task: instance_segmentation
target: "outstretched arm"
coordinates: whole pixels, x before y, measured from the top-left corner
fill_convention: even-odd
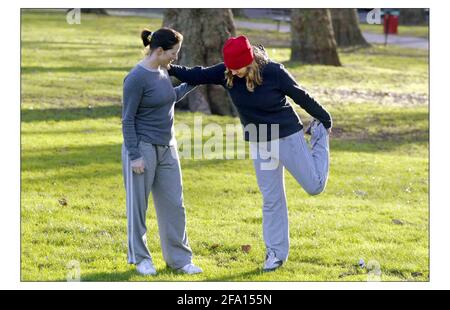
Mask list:
[[[178,86],[174,87],[174,88],[176,95],[176,99],[175,101],[177,102],[181,100],[189,93],[194,90],[197,86],[185,83],[183,83]]]
[[[288,96],[294,100],[294,102],[300,106],[307,112],[322,123],[326,129],[330,129],[332,126],[332,119],[330,113],[303,89],[301,88],[290,73],[285,69],[283,65],[280,65],[280,68],[278,72],[279,76],[279,88]]]
[[[221,63],[208,67],[204,67],[198,66],[190,68],[188,67],[176,65],[170,65],[170,68],[168,69],[169,75],[174,76],[182,82],[186,82],[192,85],[209,84],[225,85],[225,72],[226,68],[223,63]]]

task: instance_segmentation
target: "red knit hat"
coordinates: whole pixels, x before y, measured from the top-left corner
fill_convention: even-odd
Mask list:
[[[232,37],[225,42],[223,49],[223,54],[224,62],[227,68],[236,70],[244,67],[252,63],[254,58],[253,51],[252,47],[249,41],[245,36],[242,35],[236,38]]]

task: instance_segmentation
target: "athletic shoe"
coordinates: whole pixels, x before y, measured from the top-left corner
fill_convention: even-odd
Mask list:
[[[187,274],[195,274],[202,273],[203,271],[202,269],[192,263],[190,263],[181,268],[177,269],[177,272]]]
[[[140,263],[136,265],[136,269],[139,274],[147,276],[148,275],[156,275],[156,270],[153,265],[152,261],[149,259],[145,259],[140,262]]]
[[[263,270],[264,272],[273,271],[282,266],[283,262],[282,260],[278,259],[273,251],[269,251],[269,252],[266,256],[266,260],[264,264]]]

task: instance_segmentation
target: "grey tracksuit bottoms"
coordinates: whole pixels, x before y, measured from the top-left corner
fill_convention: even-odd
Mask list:
[[[327,131],[320,122],[313,131],[311,139],[311,150],[306,141],[301,130],[289,136],[268,142],[250,142],[250,148],[259,188],[263,196],[263,234],[267,251],[273,251],[278,258],[286,262],[289,252],[289,231],[288,214],[284,180],[284,167],[290,172],[307,193],[314,195],[321,193],[325,188],[327,182],[329,169],[329,137]]]
[[[164,259],[169,267],[178,269],[192,262],[192,252],[189,246],[186,230],[186,221],[182,190],[181,172],[178,154],[176,146],[160,146],[140,141],[139,146],[140,152],[143,156],[145,164],[144,174],[137,174],[132,171],[129,155],[124,145],[122,147],[122,153],[123,173],[126,192],[127,225],[128,245],[128,263],[137,264],[144,259],[152,259],[146,241],[146,213],[148,206],[148,200],[150,192],[152,193],[158,224],[161,246]]]

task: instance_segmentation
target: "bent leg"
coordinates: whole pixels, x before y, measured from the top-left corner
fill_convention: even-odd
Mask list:
[[[329,173],[329,139],[328,132],[321,123],[313,131],[311,141],[312,148],[309,147],[301,131],[289,136],[280,139],[280,159],[282,163],[294,177],[301,186],[311,195],[316,195],[321,193],[325,189]]]

